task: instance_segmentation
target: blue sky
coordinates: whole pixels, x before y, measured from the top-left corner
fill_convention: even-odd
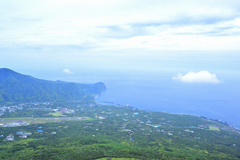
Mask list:
[[[201,71],[208,71],[211,75],[215,74],[219,81],[231,77],[238,77],[240,66],[237,62],[240,62],[240,0],[213,0],[209,1],[205,0],[198,1],[186,0],[174,0],[170,1],[164,0],[152,0],[148,1],[138,0],[90,0],[86,1],[72,0],[36,0],[36,1],[24,0],[0,1],[0,67],[6,67],[26,74],[30,74],[36,77],[50,79],[54,80],[62,78],[66,80],[79,81],[73,78],[75,76],[84,76],[91,74],[99,78],[101,74],[113,76],[118,72],[120,75],[125,76],[146,74],[151,71],[153,74],[170,71],[172,78],[179,73],[186,74],[191,71],[197,73]],[[103,80],[100,78],[92,79],[92,81]],[[69,72],[65,72],[67,68]]]
[[[77,0],[0,0],[0,68],[9,68],[21,73],[48,80],[61,80],[85,83],[93,83],[101,81],[107,85],[108,90],[104,100],[109,101],[113,100],[120,104],[132,103],[136,106],[159,106],[154,109],[176,112],[174,106],[180,107],[177,109],[187,113],[200,114],[222,119],[234,123],[239,121],[239,98],[240,84],[240,0],[204,0],[198,1],[188,0]]]

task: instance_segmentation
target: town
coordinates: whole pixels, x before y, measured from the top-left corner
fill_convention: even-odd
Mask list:
[[[103,139],[104,137],[113,141],[123,142],[127,144],[132,143],[132,144],[143,143],[142,141],[148,145],[160,141],[170,148],[172,142],[183,145],[183,147],[187,147],[196,148],[193,150],[200,150],[205,148],[209,145],[216,145],[224,150],[230,148],[236,151],[240,150],[240,136],[239,131],[227,125],[209,119],[196,116],[184,115],[180,115],[160,112],[144,111],[132,107],[120,105],[92,104],[86,104],[79,102],[45,102],[43,103],[33,103],[17,104],[9,106],[2,106],[1,109],[3,114],[0,119],[0,140],[5,143],[3,144],[14,141],[16,144],[20,143],[24,143],[27,139],[38,142],[38,140],[49,138],[54,136],[59,138],[68,137],[84,137],[88,139]],[[16,117],[12,118],[12,113]]]

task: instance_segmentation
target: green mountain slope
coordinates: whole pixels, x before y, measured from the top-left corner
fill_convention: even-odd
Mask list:
[[[20,74],[9,69],[3,68],[0,71],[0,102],[23,102],[46,101],[61,101],[76,100],[93,99],[95,95],[97,95],[106,90],[104,83],[100,82],[93,84],[82,84],[69,82],[57,81],[50,81],[38,79],[30,76]]]

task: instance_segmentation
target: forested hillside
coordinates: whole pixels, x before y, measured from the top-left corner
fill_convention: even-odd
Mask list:
[[[59,101],[80,100],[93,101],[95,96],[101,94],[106,88],[104,83],[100,82],[93,84],[84,84],[67,82],[59,81],[50,81],[38,79],[30,76],[20,74],[9,69],[3,68],[0,71],[0,102],[28,102],[51,101]]]

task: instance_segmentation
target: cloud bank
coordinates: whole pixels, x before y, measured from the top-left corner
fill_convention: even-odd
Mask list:
[[[64,68],[63,73],[71,74],[74,73],[69,70],[69,69],[65,69]]]
[[[27,0],[22,1],[16,0],[10,1],[0,1],[0,20],[1,24],[0,31],[0,48],[23,47],[33,47],[37,46],[40,48],[60,46],[76,46],[82,49],[90,50],[94,49],[101,50],[119,51],[119,49],[176,50],[240,50],[240,1],[236,0],[203,0],[199,1],[183,0],[182,1],[176,0],[169,1],[163,0],[153,0],[148,3],[143,0],[94,0],[84,1],[70,0],[66,1],[52,0],[40,0],[33,1]]]
[[[198,72],[189,72],[184,75],[181,73],[178,74],[174,77],[173,78],[174,80],[178,80],[182,82],[189,83],[208,83],[217,84],[222,82],[216,77],[216,74],[212,74],[207,71],[200,71]]]

